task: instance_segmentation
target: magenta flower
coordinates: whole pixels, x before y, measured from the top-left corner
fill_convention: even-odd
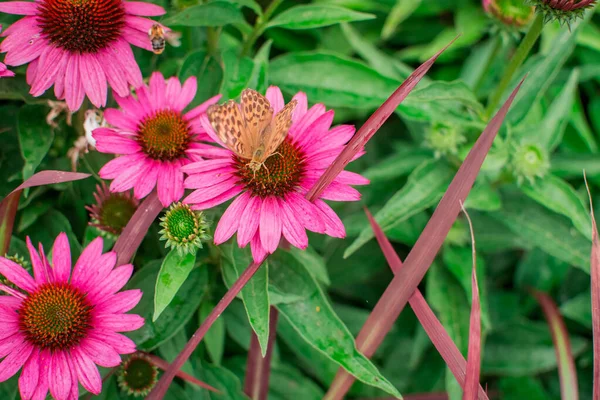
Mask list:
[[[8,70],[5,64],[4,64],[0,62],[0,77],[11,77],[15,75],[14,72]],[[0,32],[2,31],[2,27],[0,24]]]
[[[99,128],[93,130],[97,151],[123,155],[109,162],[100,170],[100,176],[105,179],[114,179],[109,187],[112,192],[122,192],[133,188],[135,197],[139,199],[144,198],[157,186],[159,199],[165,207],[181,198],[184,192],[182,166],[202,159],[197,153],[208,145],[199,143],[200,138],[208,138],[197,117],[205,114],[207,108],[218,101],[221,96],[216,96],[184,114],[182,110],[190,103],[196,94],[197,86],[195,77],[188,78],[182,87],[178,79],[173,77],[166,81],[160,73],[154,72],[150,79],[149,86],[143,86],[136,89],[137,99],[131,96],[125,98],[115,95],[116,100],[123,110],[105,109],[104,116],[107,122],[117,129]]]
[[[345,229],[339,217],[322,199],[338,201],[355,201],[360,199],[360,193],[349,185],[363,185],[369,182],[366,178],[348,171],[343,171],[313,204],[306,199],[305,195],[342,150],[355,131],[354,126],[342,125],[330,129],[334,114],[333,110],[326,111],[324,104],[317,104],[307,110],[307,96],[301,92],[293,96],[297,103],[287,137],[272,156],[265,161],[264,166],[254,173],[248,166],[248,160],[243,160],[234,155],[230,150],[213,146],[200,150],[199,154],[210,159],[190,164],[181,169],[190,176],[185,180],[185,188],[197,189],[183,201],[198,210],[208,209],[238,196],[227,209],[219,222],[214,235],[215,243],[220,244],[228,240],[237,232],[238,246],[243,247],[250,243],[254,260],[259,261],[268,253],[272,253],[277,249],[282,235],[294,246],[303,249],[307,247],[308,241],[305,229],[335,237],[345,237]],[[280,88],[270,87],[265,94],[275,114],[283,108],[284,101]],[[200,120],[205,130],[215,142],[220,143],[205,114]]]
[[[70,248],[66,234],[61,233],[54,243],[51,260],[46,259],[42,246],[36,251],[28,237],[27,242],[33,268],[33,278],[18,264],[0,256],[0,272],[16,289],[0,284],[0,289],[9,295],[0,297],[0,358],[4,358],[0,363],[0,382],[7,380],[22,368],[18,386],[23,400],[45,399],[48,391],[57,400],[78,399],[78,383],[91,393],[100,394],[102,387],[102,381],[96,365],[113,368],[121,363],[120,354],[129,354],[135,352],[135,343],[118,332],[134,331],[145,323],[141,316],[126,313],[140,301],[142,294],[138,289],[118,292],[128,281],[133,271],[133,266],[129,264],[114,268],[117,257],[113,251],[102,255],[103,243],[101,238],[94,239],[84,250],[72,270]]]
[[[107,81],[117,94],[126,97],[129,93],[129,85],[136,87],[142,85],[142,76],[131,49],[130,44],[152,51],[152,45],[147,33],[155,22],[142,16],[158,16],[166,13],[162,7],[150,3],[115,0],[90,0],[82,1],[60,0],[38,0],[31,1],[0,2],[0,11],[11,14],[24,15],[25,17],[11,25],[3,34],[6,38],[0,46],[0,52],[7,52],[5,63],[13,67],[29,63],[27,71],[27,82],[31,85],[30,94],[38,97],[53,85],[55,96],[59,99],[65,99],[71,111],[79,109],[86,94],[95,107],[105,107],[107,96]]]

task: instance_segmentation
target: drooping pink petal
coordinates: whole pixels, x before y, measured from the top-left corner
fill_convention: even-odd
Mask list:
[[[3,382],[12,377],[25,363],[29,357],[33,350],[33,346],[27,342],[23,341],[20,345],[13,347],[13,351],[0,362],[0,382]]]
[[[113,108],[104,110],[104,117],[107,122],[111,125],[121,130],[124,130],[132,133],[136,132],[138,127],[139,121],[135,119],[132,115],[127,114],[119,110]]]
[[[71,351],[72,359],[76,372],[78,380],[86,390],[96,395],[100,394],[102,387],[102,381],[98,369],[92,360],[83,352],[76,347]]]
[[[38,253],[35,249],[29,237],[27,237],[26,242],[30,255],[35,281],[37,285],[45,283],[50,282],[50,272],[47,268],[47,266],[40,257]]]
[[[342,222],[334,211],[323,200],[317,200],[313,203],[321,210],[323,216],[326,227],[325,233],[331,236],[340,238],[344,238],[346,235],[345,229]]]
[[[19,1],[12,1],[8,2],[4,2],[0,3],[0,11],[8,14],[23,15],[36,15],[38,12],[37,7],[39,6],[35,2]]]
[[[333,110],[329,110],[317,118],[307,127],[302,136],[295,138],[298,145],[302,147],[304,145],[318,140],[327,134],[332,123],[333,122],[334,114]]]
[[[295,212],[285,201],[281,202],[282,208],[281,212],[282,220],[282,232],[285,238],[294,246],[301,249],[305,249],[308,245],[308,238],[303,224],[296,219]]]
[[[141,86],[143,83],[142,75],[139,67],[136,61],[132,50],[128,43],[123,39],[118,39],[110,47],[113,62],[118,63],[121,71],[123,75],[132,86],[136,88]]]
[[[171,163],[164,163],[159,169],[157,186],[159,199],[165,208],[167,207],[172,203],[178,200],[183,196],[184,192],[183,174],[179,170],[178,163],[175,162]]]
[[[332,182],[323,192],[320,197],[326,200],[339,201],[356,201],[360,200],[361,196],[359,192],[355,189],[349,186],[341,184],[336,182]],[[312,184],[308,188],[309,190],[312,186]],[[311,183],[316,183],[316,179],[315,181]]]
[[[250,197],[247,191],[234,200],[223,214],[215,230],[214,239],[215,244],[219,245],[230,239],[238,229],[242,216]]]
[[[117,333],[110,329],[102,328],[96,328],[90,332],[90,337],[103,342],[106,344],[111,346],[114,350],[120,354],[130,354],[136,351],[136,344],[132,340],[125,336],[121,334]]]
[[[165,14],[166,12],[163,8],[157,5],[145,2],[128,1],[124,1],[123,6],[126,12],[126,13],[141,16],[160,16]]]
[[[65,75],[65,100],[70,110],[78,110],[83,102],[85,94],[79,67],[80,61],[80,56],[76,54],[71,54],[68,59]]]
[[[129,26],[125,25],[122,29],[123,33],[123,37],[130,43],[135,46],[152,52],[152,44],[150,40],[148,40],[148,32],[144,33],[140,31]]]
[[[309,202],[301,195],[292,192],[285,196],[286,202],[293,208],[298,221],[302,222],[305,228],[313,232],[320,233],[325,233],[326,229],[325,221],[319,210],[314,204]]]
[[[142,175],[143,176],[148,168],[148,163],[144,163],[141,165],[129,165],[129,167],[123,170],[120,175],[113,180],[110,185],[110,190],[113,192],[121,192],[126,191],[132,188]]]
[[[6,321],[1,324],[0,325],[0,340],[3,340],[12,336],[20,329],[19,326],[19,322],[17,321]]]
[[[217,196],[213,198],[200,203],[196,203],[191,205],[191,209],[196,210],[204,210],[212,208],[229,200],[236,196],[243,191],[243,187],[237,185]]]
[[[264,260],[268,253],[267,252],[263,247],[261,243],[260,237],[260,233],[258,232],[257,231],[254,237],[251,241],[251,251],[253,258],[255,261],[260,260]]]
[[[108,47],[98,52],[96,56],[103,70],[109,85],[119,96],[127,96],[130,92],[127,76],[121,68],[121,63],[116,60],[113,51],[110,47]]]
[[[207,160],[199,162],[188,164],[182,167],[181,171],[189,175],[193,174],[197,174],[217,170],[223,168],[229,167],[232,163],[231,159],[219,159],[215,160]]]
[[[144,325],[144,320],[141,316],[133,314],[101,314],[96,317],[96,322],[100,328],[108,329],[117,332],[125,332],[132,331],[136,330],[140,328]]]
[[[62,351],[57,351],[52,354],[50,369],[47,373],[49,374],[49,387],[51,395],[57,400],[65,400],[68,398],[71,388],[71,374],[66,359],[65,353]]]
[[[45,400],[49,389],[49,376],[48,372],[50,368],[51,359],[51,355],[49,350],[43,350],[39,352],[38,360],[40,373],[37,385],[34,390],[31,400]]]
[[[151,159],[147,159],[148,168],[143,176],[140,176],[140,178],[134,187],[134,194],[135,198],[140,199],[144,198],[153,191],[156,185],[161,167],[160,163]]]
[[[8,355],[13,351],[15,347],[22,345],[25,341],[25,337],[20,333],[16,333],[8,337],[0,339],[0,358],[4,357]]]
[[[226,180],[216,184],[208,188],[203,188],[199,190],[196,190],[189,195],[183,202],[189,204],[194,203],[201,203],[208,200],[212,199],[217,196],[225,192],[234,187],[236,182],[238,178],[233,176]],[[185,188],[190,188],[186,182],[184,184]]]
[[[38,68],[45,72],[42,74],[37,74],[36,79],[33,83],[29,93],[33,95],[31,96],[37,97],[44,93],[54,82],[58,72],[63,65],[68,62],[69,57],[67,52],[57,47],[49,47],[43,51],[40,57]]]
[[[88,267],[82,274],[78,281],[73,280],[72,284],[78,287],[86,293],[91,291],[98,290],[99,287],[103,287],[107,278],[116,264],[117,258],[117,254],[113,251],[101,255],[93,261],[93,267]]]
[[[99,176],[104,179],[113,179],[120,175],[124,169],[128,168],[131,164],[139,164],[143,163],[146,159],[145,155],[141,153],[136,154],[128,155],[118,157],[110,161],[101,168],[99,172]]]
[[[29,358],[25,363],[18,382],[20,394],[23,399],[30,399],[33,395],[37,387],[40,376],[40,361],[39,357],[40,351],[36,349],[32,351],[32,352]]]
[[[52,251],[52,263],[54,275],[54,281],[61,283],[68,283],[71,271],[71,256],[70,247],[67,236],[64,232],[59,234],[55,241]]]
[[[37,285],[35,281],[31,277],[20,265],[10,260],[0,257],[0,275],[3,275],[10,282],[22,289],[28,292],[32,292],[36,290]]]
[[[38,61],[37,59],[29,63],[26,73],[26,80],[27,84],[31,85],[36,78]],[[65,68],[65,74],[66,72],[66,66]]]
[[[275,86],[271,86],[267,89],[265,97],[269,100],[270,104],[273,109],[273,115],[275,115],[284,107],[285,103],[283,96],[280,89]]]
[[[221,183],[231,178],[233,174],[237,170],[232,166],[229,166],[207,172],[192,175],[186,178],[185,183],[185,187],[188,188],[198,189],[210,187]]]
[[[277,198],[273,196],[269,196],[263,199],[260,215],[260,237],[263,248],[269,253],[273,253],[277,248],[281,239],[282,221],[280,213],[280,206]]]
[[[262,200],[257,196],[251,196],[248,200],[245,208],[239,223],[237,238],[238,244],[240,247],[244,247],[252,240],[256,233],[259,225],[262,205]]]
[[[93,105],[99,108],[106,106],[107,92],[107,81],[102,68],[95,54],[91,54],[87,55],[80,55],[79,62],[80,73],[82,77],[86,77],[82,81],[85,92]]]
[[[110,346],[104,343],[100,340],[98,340],[88,337],[83,339],[79,349],[86,355],[96,364],[107,368],[114,367],[120,364],[121,359],[118,353]]]

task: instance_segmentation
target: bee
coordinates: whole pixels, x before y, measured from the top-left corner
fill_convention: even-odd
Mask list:
[[[163,28],[160,24],[154,24],[149,31],[148,35],[152,44],[152,49],[155,54],[160,54],[164,51],[166,42],[165,37],[165,32]]]

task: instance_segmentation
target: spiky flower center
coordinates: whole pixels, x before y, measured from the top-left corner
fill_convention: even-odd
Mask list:
[[[236,173],[243,185],[255,196],[259,196],[263,198],[272,195],[281,197],[297,188],[304,174],[305,168],[304,154],[287,138],[279,147],[264,163],[257,171],[253,171],[249,165],[249,160],[234,157],[235,165],[237,169]]]
[[[121,388],[131,395],[138,396],[145,396],[153,388],[157,381],[158,370],[145,356],[137,355],[133,355],[123,365],[118,378]]]
[[[144,152],[154,159],[162,161],[171,161],[182,157],[191,140],[188,123],[183,118],[181,113],[170,110],[160,110],[143,120],[138,129],[139,134],[138,139]]]
[[[121,0],[42,0],[38,7],[39,15],[37,20],[43,34],[54,45],[70,52],[79,54],[96,53],[105,48],[119,38],[125,23],[125,11]]]
[[[135,212],[137,208],[137,206],[133,200],[128,196],[117,193],[112,193],[108,198],[104,200],[100,206],[98,224],[116,234],[120,234]]]
[[[91,313],[92,307],[83,293],[69,284],[48,283],[40,287],[25,299],[19,310],[19,318],[20,328],[29,342],[42,349],[59,350],[67,349],[76,345],[86,336],[91,326]]]
[[[186,205],[182,204],[177,207],[172,208],[166,215],[165,224],[165,228],[169,233],[172,239],[181,242],[188,240],[194,237],[198,232],[199,222],[194,212]]]

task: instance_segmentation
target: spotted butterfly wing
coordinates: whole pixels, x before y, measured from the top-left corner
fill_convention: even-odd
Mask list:
[[[263,156],[262,162],[277,150],[280,145],[285,139],[289,131],[289,129],[292,123],[292,115],[297,103],[295,99],[283,106],[285,107],[277,113],[272,123],[270,132],[262,136],[262,143],[265,149]]]
[[[258,149],[261,143],[261,137],[271,131],[271,122],[273,118],[273,110],[267,98],[253,89],[245,89],[241,95],[241,106],[244,117],[252,138],[252,146],[253,153]]]
[[[222,105],[213,105],[208,108],[207,113],[208,118],[217,135],[224,145],[237,155],[243,158],[248,159],[252,158],[254,150],[252,132],[248,127],[241,110],[237,104],[232,100]]]

